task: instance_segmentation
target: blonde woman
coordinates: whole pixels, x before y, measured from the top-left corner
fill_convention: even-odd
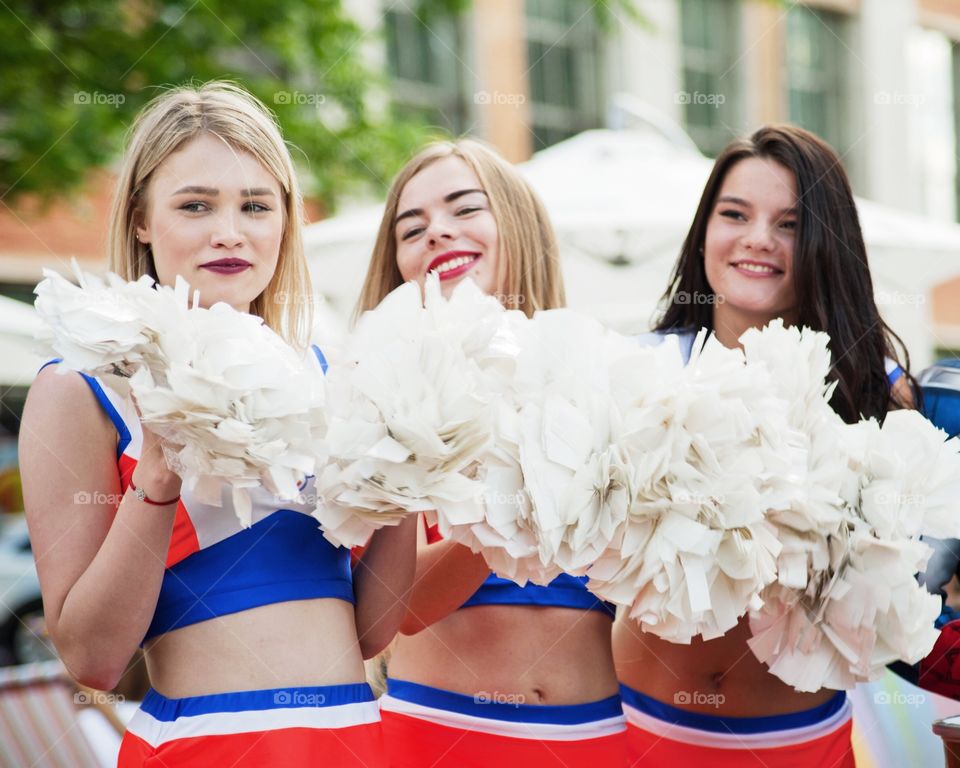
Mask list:
[[[416,580],[410,599],[410,608],[388,666],[387,694],[381,698],[385,742],[391,767],[425,767],[614,766],[626,764],[625,727],[611,653],[612,612],[585,589],[582,580],[563,575],[548,586],[520,586],[493,575],[481,556],[421,528]],[[358,310],[371,310],[393,289],[407,280],[423,283],[429,272],[437,272],[445,294],[466,276],[510,307],[527,312],[564,306],[564,294],[554,233],[542,204],[516,170],[488,148],[471,140],[429,145],[402,169],[391,187]],[[576,350],[571,350],[571,365],[576,365]]]
[[[39,373],[25,407],[20,449],[26,508],[50,633],[65,664],[79,682],[100,689],[112,689],[142,642],[152,687],[129,726],[120,753],[120,766],[313,766],[322,754],[325,766],[383,765],[378,708],[364,679],[363,658],[377,654],[392,638],[406,608],[395,596],[405,592],[414,574],[415,523],[376,533],[353,574],[348,551],[327,544],[305,505],[281,505],[263,489],[253,495],[253,527],[241,529],[225,492],[223,509],[197,501],[165,463],[159,438],[140,424],[134,405],[94,377],[57,374],[52,365]],[[262,104],[237,86],[213,83],[164,93],[144,108],[133,127],[112,212],[111,269],[130,280],[149,273],[166,286],[182,275],[208,305],[221,301],[262,317],[268,325],[323,366],[322,352],[308,350],[309,284],[301,243],[302,203],[290,157],[277,125]]]

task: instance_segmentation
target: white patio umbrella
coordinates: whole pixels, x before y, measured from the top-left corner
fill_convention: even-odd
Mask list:
[[[37,350],[34,335],[41,323],[32,306],[4,296],[0,296],[0,392],[14,386],[29,386],[40,367],[45,361]]]

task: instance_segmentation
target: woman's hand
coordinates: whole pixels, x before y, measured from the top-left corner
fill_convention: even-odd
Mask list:
[[[136,487],[144,490],[148,498],[155,500],[161,500],[172,499],[180,494],[182,486],[182,479],[169,468],[164,453],[163,439],[143,425],[143,439],[140,458],[131,478]]]
[[[148,498],[155,500],[164,500],[173,498],[181,494],[182,480],[168,465],[164,452],[164,443],[161,437],[143,423],[140,408],[131,392],[131,397],[141,422],[142,434],[142,443],[140,456],[133,474],[136,478],[131,478],[136,487],[144,490]]]

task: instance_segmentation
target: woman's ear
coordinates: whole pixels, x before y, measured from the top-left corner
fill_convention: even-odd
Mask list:
[[[146,215],[142,205],[138,205],[133,212],[133,223],[137,240],[144,245],[151,243],[150,229],[146,220]]]

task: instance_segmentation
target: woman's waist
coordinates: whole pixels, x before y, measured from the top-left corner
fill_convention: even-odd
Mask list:
[[[321,686],[365,682],[364,669],[357,639],[352,605],[337,599],[313,599],[271,604],[193,624],[153,638],[144,647],[152,687],[165,696],[175,698],[239,691],[272,689],[290,686]]]
[[[797,691],[769,672],[768,668],[753,655],[739,626],[723,637],[708,641],[695,640],[690,644],[671,643],[641,631],[638,627],[618,623],[614,630],[614,655],[618,679],[625,686],[660,702],[686,711],[735,717],[756,717],[804,711],[828,702],[838,692],[826,689],[811,693]]]
[[[413,636],[401,636],[395,643],[389,666],[389,676],[470,696],[493,693],[530,704],[572,704],[597,700],[616,694],[617,686],[610,642],[611,621],[604,614],[560,608],[534,608],[514,606],[478,606],[460,610]]]

